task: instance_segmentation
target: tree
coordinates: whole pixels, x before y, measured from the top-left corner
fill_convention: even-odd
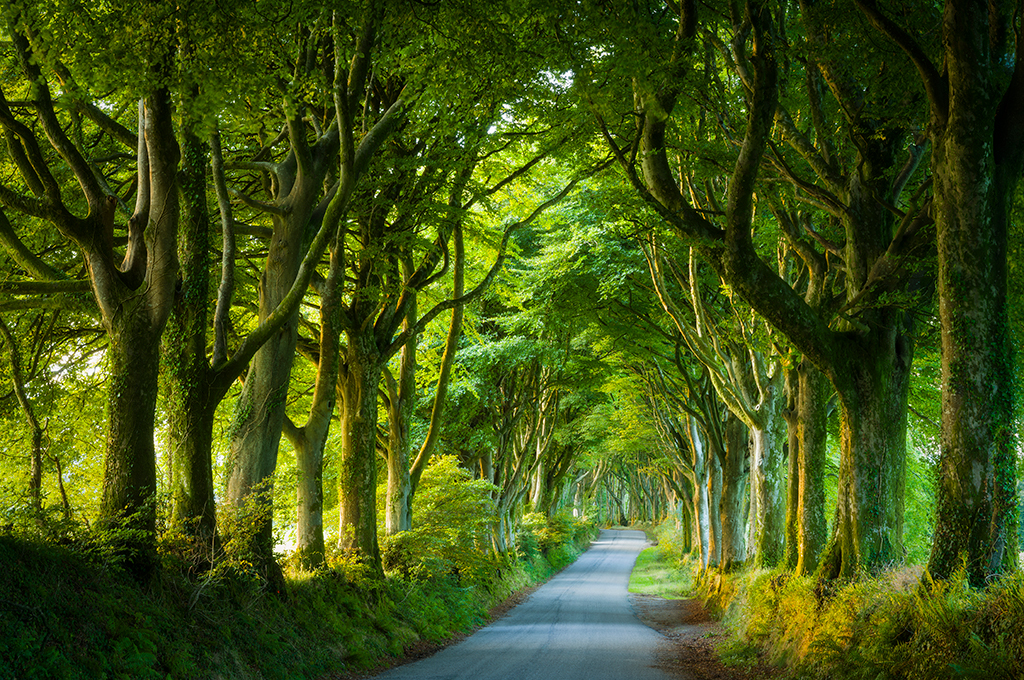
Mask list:
[[[0,202],[5,208],[47,221],[82,250],[87,263],[92,287],[108,337],[111,371],[108,403],[108,426],[101,517],[105,526],[127,530],[118,536],[129,555],[128,564],[142,578],[151,573],[155,523],[156,468],[153,440],[160,338],[172,305],[177,259],[175,250],[178,218],[178,149],[173,130],[171,92],[161,83],[171,67],[172,45],[161,39],[161,17],[153,16],[154,50],[144,56],[151,78],[138,110],[138,157],[136,205],[128,224],[128,245],[122,265],[117,263],[113,249],[115,210],[119,200],[107,190],[81,148],[72,141],[58,115],[43,66],[49,56],[36,38],[41,26],[34,16],[22,13],[13,17],[9,30],[37,123],[55,153],[78,181],[79,194],[68,202],[34,131],[13,114],[6,93],[0,94],[0,124],[4,127],[23,181],[35,197],[29,197],[6,186],[0,188]]]
[[[843,456],[840,513],[832,547],[823,565],[823,575],[851,575],[863,569],[876,570],[901,558],[902,499],[907,390],[913,345],[906,302],[884,303],[883,290],[907,285],[913,271],[899,267],[922,241],[928,214],[912,204],[897,224],[885,198],[900,195],[917,164],[914,157],[902,168],[895,164],[891,137],[877,134],[879,127],[866,109],[845,105],[851,101],[837,79],[833,95],[853,137],[845,152],[848,175],[834,169],[830,162],[818,167],[840,191],[834,207],[844,242],[834,252],[845,260],[847,274],[841,287],[845,308],[818,313],[760,257],[754,236],[756,192],[763,162],[777,149],[770,137],[774,128],[785,130],[785,111],[779,108],[779,62],[772,2],[745,2],[742,9],[733,4],[725,37],[716,38],[721,29],[709,20],[701,27],[695,2],[678,3],[673,18],[643,18],[664,40],[653,45],[639,43],[658,67],[634,66],[635,117],[641,122],[632,130],[617,130],[607,125],[608,96],[593,88],[587,100],[607,144],[616,154],[627,180],[661,218],[692,244],[737,295],[744,299],[829,377],[843,404]],[[703,76],[701,93],[716,91],[717,63],[701,64],[698,34],[707,36],[712,45],[732,45],[728,75],[739,91],[727,98],[723,110],[730,110],[738,100],[746,105],[746,121],[722,133],[730,175],[719,185],[724,201],[712,195],[713,185],[702,194],[699,183],[678,180],[669,154],[684,144],[675,112],[680,98],[689,94],[688,79]],[[821,192],[807,181],[798,183],[812,201],[820,201]],[[638,57],[623,46],[623,63],[636,66]],[[809,35],[815,34],[805,12],[800,16]],[[841,323],[832,322],[839,311]]]
[[[941,19],[943,72],[936,67],[929,46],[883,12],[872,0],[857,0],[868,21],[904,51],[918,71],[927,98],[937,240],[939,310],[942,332],[942,409],[941,454],[935,536],[928,570],[934,578],[948,578],[964,559],[971,584],[982,586],[992,577],[1017,567],[1014,426],[1014,348],[1010,341],[1007,296],[1007,241],[1011,203],[1024,163],[1024,48],[1018,32],[1020,7],[1010,2],[979,3],[946,0]]]

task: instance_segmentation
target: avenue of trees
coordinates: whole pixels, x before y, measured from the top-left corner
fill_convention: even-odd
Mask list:
[[[416,512],[420,482],[435,461],[480,495],[491,551],[512,551],[524,515],[570,513],[620,523],[675,519],[704,568],[779,567],[825,579],[847,578],[918,560],[939,580],[963,567],[975,587],[1019,567],[1020,364],[1024,140],[1024,4],[1003,0],[640,0],[634,3],[419,0],[104,3],[14,1],[5,5],[0,33],[0,458],[3,524],[55,534],[74,526],[102,533],[140,578],[156,569],[158,545],[173,533],[207,561],[242,550],[270,583],[281,578],[280,551],[312,570],[339,556],[380,575],[423,516]]]

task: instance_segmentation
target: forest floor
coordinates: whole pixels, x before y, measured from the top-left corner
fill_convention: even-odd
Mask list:
[[[728,639],[728,633],[721,624],[714,621],[698,599],[668,599],[651,595],[630,594],[630,602],[638,618],[646,625],[663,634],[666,638],[659,653],[658,667],[681,678],[697,678],[701,680],[757,680],[780,679],[785,677],[783,670],[760,662],[755,665],[732,666],[724,664],[716,652],[716,646]]]

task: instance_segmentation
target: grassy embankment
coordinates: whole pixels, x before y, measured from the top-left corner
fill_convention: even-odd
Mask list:
[[[962,575],[944,583],[921,582],[920,569],[906,568],[874,577],[820,588],[813,578],[794,578],[782,571],[756,570],[698,579],[694,562],[680,552],[669,531],[661,530],[659,544],[640,554],[630,587],[631,591],[670,597],[677,593],[702,598],[730,630],[730,640],[718,648],[726,663],[747,664],[759,657],[785,669],[794,678],[931,680],[945,678],[982,678],[993,680],[1024,678],[1024,573],[1008,576],[980,591],[969,588]]]
[[[153,583],[142,587],[117,568],[70,548],[8,536],[0,536],[0,679],[65,678],[176,678],[289,679],[337,677],[346,672],[373,667],[419,644],[437,644],[486,622],[488,609],[516,591],[542,581],[574,559],[591,540],[590,527],[564,524],[558,544],[548,541],[549,527],[533,525],[533,531],[521,537],[516,557],[490,558],[487,578],[480,573],[468,579],[455,574],[413,579],[392,575],[379,582],[354,575],[341,563],[315,573],[288,572],[286,592],[279,595],[262,592],[257,581],[242,573],[222,572],[193,578],[164,569]]]
[[[167,531],[160,539],[161,567],[153,580],[142,586],[124,572],[98,535],[83,531],[45,540],[24,526],[0,535],[0,680],[30,680],[38,678],[154,680],[199,678],[240,680],[337,678],[382,665],[411,651],[437,645],[486,622],[489,609],[516,592],[544,580],[577,558],[597,532],[592,525],[567,518],[525,517],[514,552],[499,556],[482,549],[489,524],[487,485],[471,479],[452,461],[442,459],[425,473],[414,530],[382,542],[387,578],[368,578],[365,569],[330,556],[327,567],[310,574],[286,565],[284,593],[270,593],[243,555],[232,554],[230,540],[211,568],[191,561],[180,540]]]

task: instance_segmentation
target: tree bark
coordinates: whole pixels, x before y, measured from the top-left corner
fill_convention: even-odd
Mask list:
[[[345,364],[339,382],[340,410],[342,430],[342,448],[338,464],[339,514],[339,546],[344,553],[369,566],[374,573],[384,576],[377,538],[376,503],[377,472],[376,457],[377,419],[378,412],[377,393],[385,359],[380,356],[372,326],[366,329],[352,328],[346,329],[347,343]]]
[[[723,479],[720,505],[722,553],[720,567],[724,574],[734,570],[745,563],[747,550],[744,522],[744,504],[748,475],[748,431],[746,425],[736,415],[730,414],[727,419],[725,430],[725,450],[721,466]]]
[[[796,368],[798,384],[797,391],[797,425],[796,448],[790,450],[790,456],[797,459],[796,467],[798,472],[796,510],[797,520],[795,562],[792,566],[796,575],[812,574],[817,568],[819,558],[827,540],[827,525],[824,509],[825,503],[824,480],[827,434],[827,409],[831,388],[827,379],[816,367],[804,360]]]
[[[965,561],[969,581],[978,587],[1017,567],[1016,514],[1016,470],[1013,431],[1014,385],[1013,345],[1010,340],[1007,297],[1007,240],[1010,204],[1021,172],[1024,134],[1024,47],[1017,35],[1014,75],[1007,86],[1004,74],[1005,53],[987,39],[995,25],[1009,20],[1009,2],[999,6],[949,0],[944,4],[943,29],[948,97],[932,96],[932,158],[939,267],[939,311],[942,334],[942,402],[941,447],[934,541],[928,567],[933,578],[947,578]]]
[[[903,313],[896,312],[897,318],[890,317],[887,333],[880,333],[879,343],[853,358],[846,370],[853,378],[851,383],[836,386],[843,409],[840,436],[842,453],[840,463],[836,530],[822,558],[820,573],[826,577],[852,578],[862,570],[877,571],[901,562],[905,552],[902,542],[907,414],[907,405],[913,348],[912,342],[898,320]]]
[[[178,248],[181,282],[164,336],[164,363],[167,375],[168,451],[171,470],[172,522],[211,551],[205,557],[211,561],[216,537],[216,518],[211,453],[215,402],[211,403],[211,373],[206,354],[206,331],[208,315],[209,273],[209,213],[206,203],[206,148],[189,128],[183,131],[181,183],[184,220],[179,230]]]
[[[411,334],[401,351],[398,383],[389,389],[388,416],[389,427],[388,438],[387,465],[388,474],[385,504],[385,531],[388,536],[412,529],[410,458],[410,426],[416,399],[416,357],[418,334]],[[415,323],[417,315],[416,297],[409,302],[403,328],[408,331]]]

